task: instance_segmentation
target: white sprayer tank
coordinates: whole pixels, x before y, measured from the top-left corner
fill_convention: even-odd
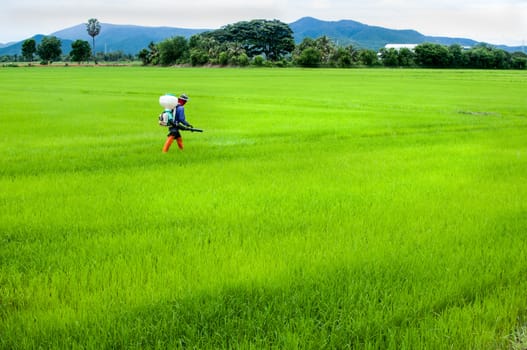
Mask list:
[[[178,102],[178,98],[175,96],[170,94],[166,94],[159,97],[159,102],[161,106],[165,108],[165,110],[171,110],[175,108]]]

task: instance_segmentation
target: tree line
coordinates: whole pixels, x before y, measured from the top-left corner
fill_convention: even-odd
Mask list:
[[[134,55],[125,53],[121,51],[117,51],[105,53],[101,52],[94,53],[88,42],[83,40],[77,40],[72,43],[69,55],[63,55],[62,50],[62,44],[60,39],[54,36],[45,36],[37,46],[35,39],[28,39],[23,42],[20,57],[2,56],[0,61],[7,62],[17,61],[32,62],[36,59],[40,60],[40,64],[45,65],[58,61],[82,63],[91,61],[98,62],[100,61],[113,62],[126,60],[131,61],[138,58]]]
[[[325,35],[316,39],[306,38],[298,45],[294,44],[293,33],[287,24],[276,20],[253,20],[228,25],[218,30],[197,34],[188,40],[183,37],[173,37],[156,44],[152,43],[146,48],[139,52],[138,57],[145,65],[166,65],[189,64],[193,66],[212,65],[221,65],[244,66],[251,65],[317,67],[328,67],[345,68],[365,66],[447,68],[515,69],[527,69],[527,55],[521,52],[511,53],[484,43],[468,49],[456,44],[448,46],[432,43],[419,44],[412,50],[407,48],[397,49],[382,49],[378,51],[358,48],[352,45],[340,46]]]
[[[434,43],[422,43],[413,48],[383,48],[378,51],[359,48],[352,45],[340,46],[325,35],[316,39],[306,38],[299,44],[295,44],[292,30],[287,24],[277,20],[252,20],[230,24],[219,29],[194,35],[188,39],[182,36],[168,38],[158,43],[152,42],[134,57],[121,52],[106,54],[91,52],[89,42],[77,39],[73,44],[68,59],[75,62],[85,62],[91,58],[96,62],[100,60],[138,59],[145,65],[163,66],[180,65],[203,66],[207,65],[228,66],[284,66],[349,68],[354,67],[402,67],[449,68],[506,69],[527,69],[527,54],[520,52],[511,53],[487,44],[479,44],[468,49],[456,44],[448,46]],[[61,58],[60,40],[55,37],[45,37],[37,47],[33,39],[25,40],[22,49],[22,57],[30,62],[36,52],[44,64]],[[93,39],[93,47],[95,47],[95,37],[100,31],[100,25],[96,19],[89,19],[86,30]]]
[[[447,46],[431,43],[424,43],[418,45],[412,50],[405,48],[398,50],[393,48],[387,49],[381,49],[379,55],[384,66],[393,67],[401,66],[406,67],[449,68],[499,69],[527,69],[527,54],[520,52],[510,53],[504,50],[482,43],[470,48],[464,48],[457,44]]]

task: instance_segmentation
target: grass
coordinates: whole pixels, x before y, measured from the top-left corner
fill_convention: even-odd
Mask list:
[[[0,69],[2,85],[0,124],[0,348],[229,348],[504,349],[525,347],[527,247],[527,111],[525,74],[513,71],[230,69],[170,69],[131,67],[21,67]],[[188,93],[187,117],[192,124],[206,130],[203,134],[184,133],[185,150],[160,153],[167,132],[156,125],[160,93]]]

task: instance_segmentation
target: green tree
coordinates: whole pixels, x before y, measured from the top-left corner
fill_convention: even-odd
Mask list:
[[[143,65],[154,64],[152,65],[157,65],[159,62],[159,51],[158,47],[154,42],[150,42],[148,46],[148,49],[145,48],[141,50],[138,54],[138,58],[143,62]]]
[[[516,52],[511,55],[511,68],[516,69],[526,69],[527,67],[527,54],[526,54],[522,52]]]
[[[511,54],[505,50],[494,48],[492,51],[494,55],[495,67],[495,68],[500,69],[509,69],[511,66]]]
[[[399,50],[398,55],[398,61],[400,66],[405,67],[410,67],[415,65],[415,53],[411,50],[408,48],[404,48],[404,47]]]
[[[61,41],[57,37],[53,36],[49,36],[43,38],[41,42],[37,48],[37,52],[40,57],[45,64],[55,61],[59,59],[62,53],[61,45]]]
[[[308,48],[316,48],[316,43],[314,39],[307,37],[303,39],[301,43],[296,46],[294,51],[293,54],[294,56],[298,55],[303,51]]]
[[[451,64],[449,65],[453,68],[460,68],[465,67],[467,63],[467,59],[465,53],[464,55],[463,48],[458,44],[453,44],[448,47],[451,59]]]
[[[384,66],[389,67],[394,67],[399,66],[399,55],[397,50],[393,48],[389,48],[389,49],[382,48],[380,51],[381,57],[382,62]]]
[[[359,51],[355,49],[352,45],[344,47],[336,47],[330,59],[330,65],[337,67],[344,68],[348,68],[358,63],[359,59]]]
[[[36,45],[36,41],[33,39],[26,39],[22,45],[22,56],[23,56],[25,60],[30,62],[33,61],[33,56],[36,52],[37,50]]]
[[[182,36],[177,36],[165,40],[158,44],[159,52],[160,64],[166,66],[174,64],[183,63],[186,56],[189,54],[188,49],[188,43],[186,38]]]
[[[447,47],[443,45],[431,43],[425,43],[415,46],[415,53],[416,63],[424,67],[437,68],[443,68],[451,66],[451,57],[449,51]]]
[[[258,67],[262,67],[264,64],[264,59],[260,54],[259,56],[255,56],[253,59],[253,64]]]
[[[218,57],[218,63],[223,66],[225,66],[229,64],[229,56],[227,52],[225,51],[221,51]]]
[[[345,55],[349,54],[343,51],[339,51],[334,42],[328,36],[322,36],[316,39],[306,38],[298,45],[296,47],[293,53],[293,58],[299,65],[306,65],[306,59],[310,61],[315,58],[313,50],[317,52],[316,56],[319,57],[316,66],[324,65],[325,66],[334,66],[338,64],[338,60],[346,61]],[[312,66],[312,61],[307,66]],[[307,49],[311,49],[305,53],[304,53]]]
[[[302,50],[302,51],[299,56],[296,60],[297,64],[298,64],[303,67],[316,67],[320,66],[322,58],[322,54],[321,53],[317,48],[313,47],[307,47],[306,49]]]
[[[280,59],[285,55],[289,54],[295,49],[293,33],[288,25],[277,20],[254,20],[250,21],[243,21],[228,25],[218,30],[200,34],[222,45],[229,43],[236,43],[240,44],[249,58],[263,54],[269,60],[275,61]]]
[[[188,44],[190,57],[190,63],[194,66],[204,65],[208,63],[210,59],[209,53],[213,53],[215,51],[210,47],[215,45],[211,45],[212,39],[199,35],[194,35],[190,37]]]
[[[227,64],[234,66],[242,65],[240,63],[240,62],[239,58],[243,56],[244,55],[248,57],[242,44],[238,42],[229,42],[224,45],[224,50],[225,56],[222,56],[227,58]]]
[[[273,61],[277,61],[281,59],[286,55],[288,55],[294,50],[295,46],[293,32],[287,24],[276,20],[266,23],[266,30],[267,40],[264,41],[265,45],[262,53],[266,55],[267,58]]]
[[[325,64],[328,62],[323,62],[323,54],[321,51],[321,42],[323,43],[325,39],[317,40],[307,37],[302,40],[301,44],[298,44],[293,52],[293,62],[298,65],[304,67],[318,67],[324,63]]]
[[[190,61],[192,66],[199,66],[207,64],[209,61],[209,57],[204,51],[197,49],[191,49],[190,52]]]
[[[147,65],[151,63],[150,60],[149,55],[149,51],[145,48],[143,48],[143,49],[139,51],[138,55],[137,55],[140,60],[142,61],[143,65]]]
[[[467,54],[468,58],[468,64],[469,68],[490,69],[497,68],[496,62],[496,58],[493,51],[493,48],[486,44],[479,44],[469,50]]]
[[[359,63],[360,61],[363,65],[370,66],[375,66],[379,65],[379,61],[378,56],[376,51],[369,49],[365,50],[361,50],[359,54]]]
[[[101,28],[101,26],[98,20],[94,18],[91,18],[86,25],[86,27],[88,34],[92,37],[93,51],[93,58],[95,63],[98,63],[96,62],[95,53],[95,36],[99,35]]]
[[[75,40],[71,45],[72,49],[70,53],[70,54],[72,61],[78,62],[79,64],[84,61],[88,61],[90,57],[91,50],[90,46],[88,42],[83,40]]]
[[[332,56],[331,59],[331,63],[336,66],[342,68],[347,68],[352,66],[353,62],[352,54],[351,54],[350,50],[342,47],[339,47]]]
[[[149,46],[148,47],[150,55],[149,57],[150,63],[154,65],[158,65],[159,63],[160,58],[159,57],[159,47],[154,42],[150,42]]]
[[[330,65],[331,59],[335,54],[337,50],[335,43],[328,37],[324,35],[314,40],[315,48],[320,52],[321,58],[321,63],[325,65]]]
[[[190,37],[189,42],[189,48],[191,55],[191,63],[193,64],[198,62],[207,58],[207,61],[200,64],[210,63],[211,64],[218,64],[219,60],[219,54],[225,50],[228,42],[221,43],[211,31],[207,33],[197,34]]]
[[[249,65],[250,63],[250,61],[246,53],[244,52],[236,56],[235,59],[234,63],[238,66],[244,67]]]

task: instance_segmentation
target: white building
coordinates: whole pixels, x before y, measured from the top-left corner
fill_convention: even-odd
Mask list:
[[[414,51],[415,47],[419,45],[420,44],[386,44],[384,48],[387,49],[387,50],[392,48],[398,51],[403,48],[406,48],[412,51]],[[471,46],[461,46],[462,50],[470,50],[471,48]]]
[[[385,49],[392,49],[392,48],[398,51],[403,48],[406,48],[413,51],[418,44],[386,44],[385,47]]]

